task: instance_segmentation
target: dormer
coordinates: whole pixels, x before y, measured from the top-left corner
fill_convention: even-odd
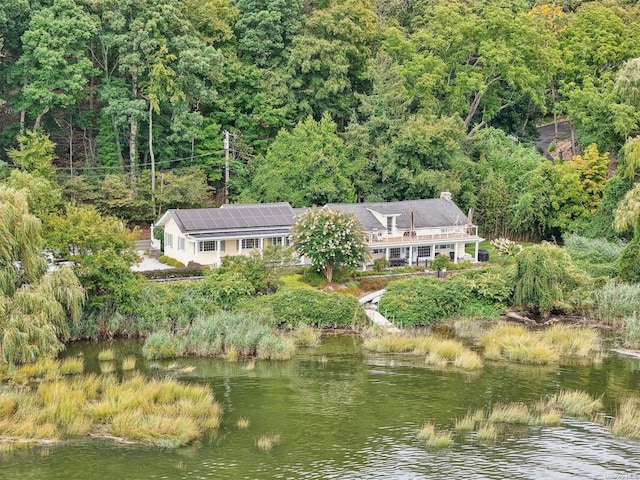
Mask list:
[[[386,231],[388,235],[392,235],[396,229],[396,218],[402,214],[398,213],[381,213],[368,208],[367,209],[376,219]]]

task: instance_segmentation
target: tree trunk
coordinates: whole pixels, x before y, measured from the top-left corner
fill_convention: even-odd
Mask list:
[[[157,214],[155,206],[155,186],[156,182],[155,167],[155,157],[153,147],[153,109],[152,102],[149,102],[149,116],[148,120],[149,124],[148,140],[149,144],[149,150],[151,169],[151,199],[154,215]]]
[[[133,113],[130,119],[130,131],[129,146],[130,168],[130,172],[132,187],[135,183],[135,178],[137,159],[138,154],[137,151],[138,119],[135,113]],[[138,98],[137,77],[137,73],[132,73],[132,98]]]
[[[328,283],[332,282],[333,272],[333,265],[329,264],[330,263],[325,263],[324,269],[326,278]]]
[[[49,111],[50,107],[46,106],[41,113],[37,116],[35,121],[34,123],[33,132],[35,132],[39,129],[43,116]]]

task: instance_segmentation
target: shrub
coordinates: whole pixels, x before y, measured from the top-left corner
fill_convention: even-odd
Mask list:
[[[361,277],[359,281],[361,290],[367,292],[371,292],[380,290],[385,289],[391,280],[390,278],[378,277],[372,277],[374,278],[366,277]]]
[[[185,267],[185,265],[181,262],[171,257],[169,257],[165,255],[161,255],[158,259],[160,263],[175,267]]]
[[[406,326],[428,325],[445,318],[454,316],[459,313],[470,295],[470,291],[459,284],[426,277],[421,277],[395,281],[388,286],[386,293],[381,299],[379,309],[382,314],[400,324]]]
[[[453,261],[447,256],[438,254],[429,264],[429,268],[436,270],[451,270],[454,265]]]
[[[640,235],[637,236],[627,244],[622,253],[619,260],[620,276],[622,280],[630,282],[640,282]]]
[[[295,289],[284,289],[271,296],[258,297],[245,306],[252,311],[262,311],[265,307],[274,313],[277,326],[291,328],[300,324],[310,325],[318,327],[347,327],[362,324],[365,318],[364,310],[355,297],[338,293],[328,293],[302,288]]]
[[[509,304],[513,293],[513,269],[509,268],[491,267],[482,269],[465,272],[455,275],[451,280],[452,283],[460,284],[462,288],[468,288],[474,297],[494,303]]]
[[[373,263],[373,268],[372,266],[373,271],[377,272],[381,272],[385,269],[389,267],[389,261],[385,258],[376,258]]]

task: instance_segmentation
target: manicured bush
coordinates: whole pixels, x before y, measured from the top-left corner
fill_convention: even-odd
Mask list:
[[[388,285],[385,295],[380,299],[379,311],[388,318],[401,325],[408,326],[427,325],[458,314],[471,294],[470,290],[461,284],[424,277],[420,277],[396,281]]]
[[[165,255],[161,255],[158,259],[160,263],[175,267],[185,267],[185,265],[181,262],[171,257],[169,257]]]
[[[392,279],[383,277],[361,277],[359,281],[361,291],[370,292],[385,289]]]
[[[329,293],[303,288],[296,288],[292,289],[284,289],[271,296],[258,297],[243,306],[252,311],[261,311],[267,309],[272,312],[279,327],[291,328],[300,324],[310,325],[318,327],[347,327],[362,324],[365,317],[363,308],[355,297],[338,293]]]
[[[380,272],[389,267],[389,261],[384,258],[376,258],[373,263],[373,268],[372,266],[373,271],[378,272]]]

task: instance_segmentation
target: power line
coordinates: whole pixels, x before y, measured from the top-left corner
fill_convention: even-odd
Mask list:
[[[219,150],[217,151],[211,152],[203,154],[185,157],[177,158],[156,162],[155,163],[156,165],[161,164],[165,164],[185,160],[190,160],[203,157],[210,156],[215,154],[224,152],[224,150]],[[81,167],[73,166],[74,170],[92,170],[115,169],[121,170],[123,166],[117,165],[109,166],[105,165],[103,166],[89,166]],[[138,164],[135,166],[143,167],[152,165],[150,163],[144,163]],[[68,170],[70,167],[53,167],[59,170]]]

